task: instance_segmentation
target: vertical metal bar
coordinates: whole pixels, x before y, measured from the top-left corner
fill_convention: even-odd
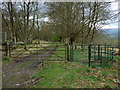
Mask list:
[[[37,44],[37,56],[39,59],[39,50],[38,41]]]
[[[95,44],[94,47],[94,61],[96,59],[95,56]]]
[[[114,56],[113,55],[114,51],[114,47],[112,47],[112,63],[113,65]]]
[[[70,54],[69,61],[71,61],[71,44],[70,47]]]
[[[67,49],[67,45],[64,46],[65,50],[65,61],[67,58],[67,52],[66,54]]]
[[[83,51],[83,47],[84,47],[82,43],[81,48],[82,48],[81,51]]]
[[[102,46],[100,52],[101,53],[100,58],[100,66],[102,66]]]
[[[107,56],[106,51],[106,45],[105,43],[104,52],[105,58],[106,60],[106,54]]]
[[[8,46],[6,42],[5,47],[5,52],[6,52],[5,56],[8,56]]]
[[[70,45],[70,61],[74,61],[74,59],[73,56],[74,58],[73,51],[73,45]]]
[[[88,65],[90,68],[91,62],[90,63],[91,60],[91,45],[89,45],[88,48],[88,58],[89,62]]]
[[[111,47],[109,47],[109,58],[110,56],[109,62],[111,61],[111,57],[112,53],[111,55],[112,51],[111,53]]]
[[[110,62],[111,60],[113,65],[113,54],[114,50],[113,52],[113,47],[111,47],[110,56],[111,54]]]
[[[109,50],[108,45],[107,46],[107,59],[110,59],[108,58],[109,56],[109,52],[108,54]]]
[[[66,57],[68,62],[69,60],[69,45],[67,45],[66,48],[66,54],[67,56]]]
[[[98,45],[98,60],[100,60],[100,45]]]
[[[72,47],[72,59],[74,62],[74,53],[73,44]]]
[[[5,48],[6,56],[9,57],[10,55],[10,51],[9,53],[10,48],[9,43],[6,43],[6,50]]]
[[[95,59],[97,59],[97,54],[96,56],[97,53],[96,48],[96,44],[95,46]]]
[[[108,57],[110,60],[110,47],[108,45]]]
[[[11,57],[11,44],[9,42],[9,57]]]

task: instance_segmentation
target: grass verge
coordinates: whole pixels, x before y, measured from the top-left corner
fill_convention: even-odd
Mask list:
[[[38,83],[34,85],[34,88],[116,88],[118,87],[118,83],[120,83],[118,79],[118,60],[116,60],[116,62],[112,65],[114,66],[108,67],[95,67],[97,68],[88,67],[81,63],[73,62],[66,62],[68,61],[63,62],[57,61],[58,62],[53,62],[47,61],[45,62],[45,66],[40,70],[38,72],[34,77],[37,78],[41,78],[41,79]]]

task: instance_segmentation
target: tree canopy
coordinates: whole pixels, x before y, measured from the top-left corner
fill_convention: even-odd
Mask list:
[[[37,39],[39,40],[56,41],[64,42],[66,39],[67,38],[69,42],[69,44],[77,43],[86,44],[95,43],[96,39],[97,36],[101,36],[102,34],[100,33],[101,27],[101,25],[107,24],[107,20],[111,20],[112,12],[111,14],[110,7],[110,3],[106,2],[48,2],[44,3],[36,2],[6,2],[2,3],[2,16],[3,32],[7,32],[7,40],[11,40],[14,43],[21,41],[25,43],[31,43],[33,39],[34,40]],[[46,17],[49,20],[45,20]]]

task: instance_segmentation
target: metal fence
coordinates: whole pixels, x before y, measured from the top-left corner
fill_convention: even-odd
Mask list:
[[[94,44],[90,44],[92,45],[71,45],[69,46],[70,50],[70,61],[78,62],[82,62],[83,63],[88,64],[89,68],[91,66],[107,66],[112,65],[112,64],[114,60],[114,54],[113,56],[114,51],[114,47],[112,45],[108,45],[104,44],[106,45]]]
[[[31,60],[35,59],[35,60],[37,59],[47,61],[65,61],[66,59],[66,46],[64,44],[56,43],[40,43],[24,44],[15,44],[5,43],[4,45],[3,43],[2,49],[3,53],[3,57],[7,57],[5,56],[9,57],[14,60],[20,60],[25,59],[23,60],[28,60],[33,59]],[[15,49],[14,47],[15,45]]]
[[[26,60],[33,59],[37,59],[46,61],[66,61],[79,62],[87,64],[89,67],[92,66],[107,66],[112,65],[112,64],[114,60],[114,54],[113,56],[114,51],[114,47],[111,45],[90,44],[91,45],[67,45],[59,43],[41,43],[25,44],[16,44],[16,45],[5,43],[7,44],[3,44],[3,56],[7,56],[12,58],[13,59],[22,59]],[[14,47],[15,45],[15,49]]]

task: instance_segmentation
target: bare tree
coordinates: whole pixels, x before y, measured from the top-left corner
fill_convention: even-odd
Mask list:
[[[33,35],[33,31],[34,33],[36,29],[37,31],[37,27],[40,27],[39,23],[39,19],[42,17],[39,17],[40,13],[40,3],[30,2],[12,2],[14,3],[10,2],[5,2],[7,3],[2,3],[2,13],[3,23],[5,23],[3,27],[3,31],[4,31],[8,32],[8,36],[12,37],[7,39],[10,39],[8,40],[12,39],[12,41],[15,45],[16,43],[16,41],[23,41],[25,43],[31,43],[34,36]]]
[[[69,38],[70,45],[71,44],[73,44],[77,37],[81,36],[81,43],[91,43],[94,37],[94,35],[98,29],[97,25],[99,22],[107,20],[108,18],[109,11],[107,11],[108,9],[109,4],[107,3],[92,2],[86,3],[81,2],[79,3],[72,3],[69,2],[65,3],[47,3],[46,6],[47,4],[49,8],[49,12],[48,15],[51,20],[51,23],[53,23],[55,28],[53,29],[57,30],[57,31],[62,38]],[[107,14],[104,17],[100,15],[105,14]],[[106,11],[108,12],[105,12]]]

